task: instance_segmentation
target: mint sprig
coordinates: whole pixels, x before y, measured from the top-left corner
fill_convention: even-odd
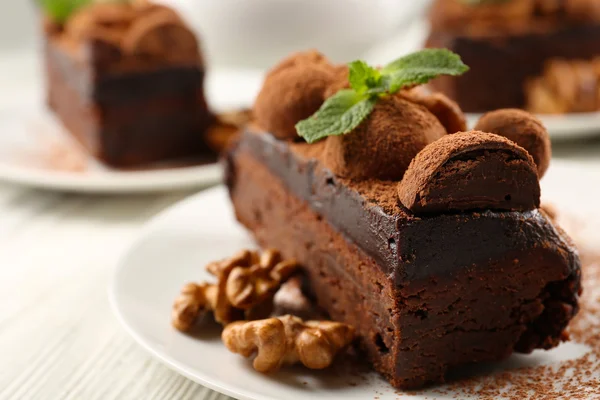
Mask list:
[[[394,61],[384,67],[381,72],[384,77],[384,83],[386,91],[390,93],[395,93],[403,87],[424,84],[441,75],[459,75],[467,71],[468,67],[462,63],[461,58],[456,54],[448,50],[442,49],[430,49],[410,54]]]
[[[53,19],[56,23],[64,23],[75,11],[84,6],[97,2],[99,0],[37,0],[37,2],[47,15]],[[122,3],[128,3],[132,0],[103,0],[103,2]]]
[[[378,100],[385,96],[396,93],[402,88],[426,83],[441,75],[447,75],[456,76],[468,71],[468,67],[463,63],[458,55],[446,49],[426,49],[397,59],[379,70],[372,67],[363,61],[354,61],[349,64],[349,81],[351,88],[342,90],[326,100],[319,110],[312,116],[296,124],[297,133],[309,143],[315,142],[328,136],[348,134],[369,116]]]
[[[312,143],[328,136],[335,135],[345,134],[350,132],[364,120],[371,112],[377,100],[375,96],[367,96],[352,89],[345,89],[340,91],[333,96],[326,100],[319,110],[310,118],[299,122],[296,126],[297,131],[307,142]]]
[[[357,60],[348,64],[349,68],[349,82],[352,89],[358,93],[363,94],[380,87],[382,77],[380,71],[370,66],[365,62],[361,60]]]
[[[94,2],[91,0],[37,0],[38,3],[46,14],[56,22],[60,23],[64,23],[68,18],[72,14],[81,7]]]

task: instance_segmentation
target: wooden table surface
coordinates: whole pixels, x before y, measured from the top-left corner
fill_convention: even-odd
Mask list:
[[[223,400],[229,398],[211,391],[179,375],[156,361],[131,339],[120,326],[109,307],[107,287],[117,259],[149,217],[189,194],[118,196],[92,196],[53,193],[0,184],[0,399],[190,399]]]

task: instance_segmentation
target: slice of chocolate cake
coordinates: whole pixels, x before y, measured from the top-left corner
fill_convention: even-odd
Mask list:
[[[481,112],[508,107],[526,107],[526,82],[541,75],[546,62],[553,59],[591,59],[600,53],[600,3],[596,0],[518,0],[496,1],[436,0],[430,12],[431,33],[425,46],[437,48],[447,48],[457,53],[471,69],[469,73],[456,79],[441,78],[432,82],[432,87],[457,101],[464,110],[470,112]]]
[[[63,20],[48,18],[45,28],[45,59],[47,76],[48,104],[76,139],[94,156],[108,165],[119,167],[133,167],[155,162],[180,158],[196,158],[211,154],[203,136],[212,119],[203,95],[204,66],[195,36],[174,11],[166,7],[148,3],[107,2],[88,5],[77,10]]]
[[[565,338],[563,330],[578,308],[577,301],[580,288],[580,265],[576,250],[566,235],[540,212],[538,170],[529,152],[501,135],[476,131],[448,135],[437,114],[448,116],[460,110],[445,98],[445,112],[433,113],[420,102],[412,101],[406,92],[381,96],[368,116],[347,134],[329,137],[311,144],[298,141],[284,129],[273,134],[264,130],[266,126],[286,128],[315,111],[328,93],[327,84],[336,85],[336,69],[323,58],[302,54],[286,60],[270,72],[254,109],[270,110],[268,117],[262,112],[226,155],[227,184],[238,220],[248,228],[261,246],[279,248],[284,256],[297,259],[307,273],[318,304],[336,320],[355,326],[361,347],[368,359],[396,388],[414,388],[443,380],[450,369],[465,364],[504,359],[512,353],[552,348]],[[320,89],[310,88],[305,79],[315,82],[315,71],[320,71]],[[272,85],[285,72],[286,85]]]

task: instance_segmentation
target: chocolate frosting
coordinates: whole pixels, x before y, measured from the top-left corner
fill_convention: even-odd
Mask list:
[[[398,187],[399,198],[403,205],[415,213],[434,213],[483,209],[506,210],[531,210],[539,207],[540,199],[540,188],[535,165],[532,158],[525,150],[506,138],[493,134],[475,131],[449,135],[429,145],[416,156]]]

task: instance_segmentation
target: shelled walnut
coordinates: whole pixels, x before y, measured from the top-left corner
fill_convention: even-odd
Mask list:
[[[355,331],[351,326],[341,323],[330,321],[304,321],[297,317],[289,315],[256,321],[240,321],[228,325],[222,333],[222,340],[230,351],[249,357],[256,353],[257,355],[253,362],[253,366],[257,371],[265,373],[272,372],[278,369],[283,365],[288,365],[300,362],[305,366],[311,369],[322,369],[330,366],[336,355],[353,341]]]
[[[297,263],[293,260],[282,261],[280,254],[277,251],[267,250],[262,255],[258,263],[249,267],[237,266],[232,269],[227,280],[226,291],[227,297],[233,306],[245,310],[254,306],[267,300],[271,300],[281,283],[288,279],[297,268]]]
[[[212,312],[216,321],[224,325],[237,320],[246,319],[250,320],[264,318],[270,314],[273,308],[273,296],[279,288],[296,270],[298,266],[294,260],[283,260],[279,252],[275,250],[267,250],[260,255],[254,251],[244,250],[229,258],[208,264],[205,269],[217,278],[217,282],[213,284],[204,282],[199,284],[189,283],[184,286],[180,294],[174,303],[172,311],[172,325],[180,331],[189,331],[195,326],[200,316],[207,312]]]

